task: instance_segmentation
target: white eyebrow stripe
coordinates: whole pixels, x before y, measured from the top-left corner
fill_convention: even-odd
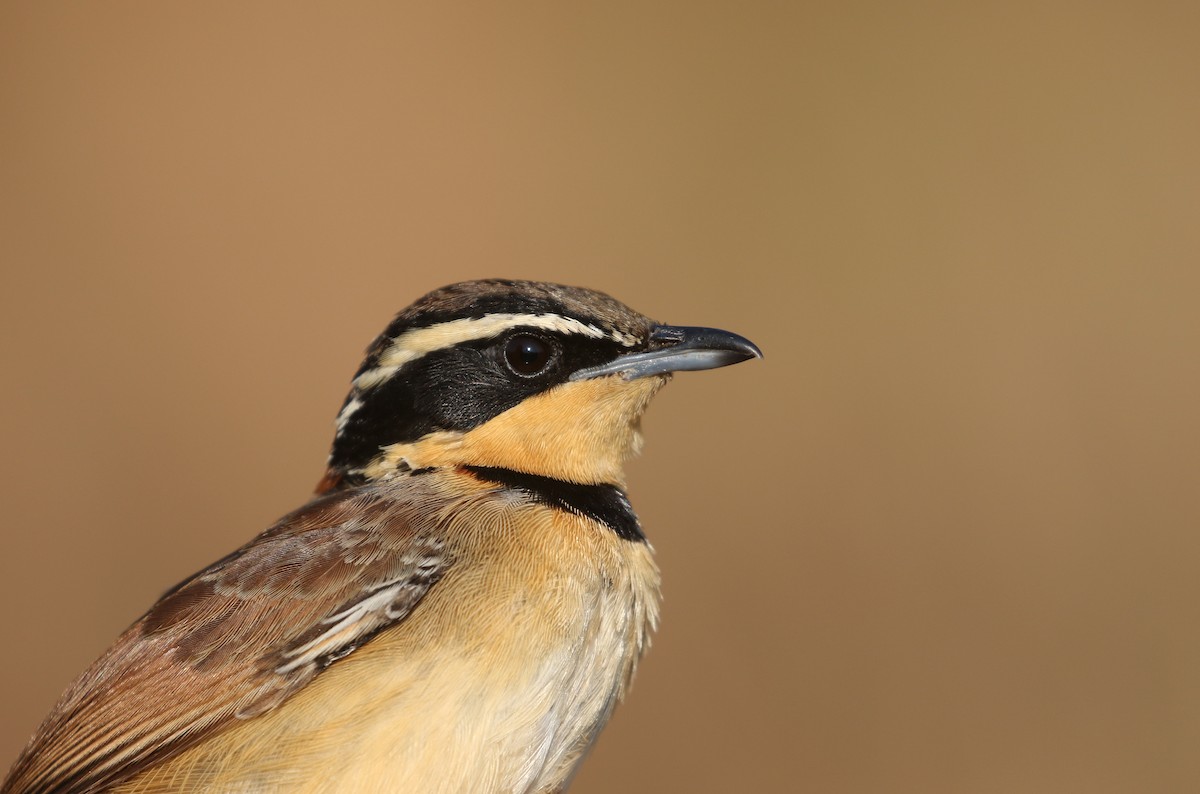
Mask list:
[[[369,389],[385,381],[406,364],[434,351],[449,348],[464,342],[493,337],[513,328],[533,328],[600,339],[610,338],[623,346],[632,347],[638,343],[635,337],[615,330],[610,332],[570,317],[554,314],[506,314],[489,314],[480,318],[462,318],[408,331],[396,337],[378,359],[377,366],[359,375],[352,384],[359,389]]]

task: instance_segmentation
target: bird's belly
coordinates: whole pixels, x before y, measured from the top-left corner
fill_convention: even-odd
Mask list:
[[[599,650],[616,647],[611,626],[600,627],[596,643],[547,648],[540,662],[519,672],[510,668],[511,663],[496,658],[487,670],[470,661],[443,667],[425,687],[415,687],[409,696],[395,699],[393,708],[381,710],[355,747],[347,748],[348,763],[343,765],[336,785],[314,786],[313,791],[362,791],[529,792],[552,791],[567,778],[614,707],[625,675],[625,659]],[[417,708],[412,701],[418,696],[422,702]],[[413,711],[421,712],[421,718],[413,720]]]

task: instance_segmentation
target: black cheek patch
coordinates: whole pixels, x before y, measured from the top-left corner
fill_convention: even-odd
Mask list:
[[[335,440],[331,457],[332,467],[354,469],[366,466],[384,446],[415,441],[431,432],[440,430],[455,431],[470,430],[511,407],[541,388],[536,383],[516,383],[480,350],[466,347],[456,347],[431,353],[406,366],[382,384],[355,395],[363,403],[349,418]]]
[[[383,383],[352,396],[363,404],[349,416],[334,441],[329,467],[344,471],[364,468],[385,446],[415,441],[434,431],[470,431],[532,396],[566,381],[571,372],[612,360],[624,350],[616,342],[547,334],[532,329],[528,332],[556,340],[560,351],[558,361],[544,374],[530,378],[512,374],[502,362],[499,348],[511,334],[500,339],[478,340],[429,353],[410,363]]]
[[[348,419],[340,432],[336,435],[330,457],[330,467],[345,471],[364,467],[378,454],[382,446],[421,437],[433,429],[429,419],[415,411],[415,394],[403,378],[393,377],[377,387],[357,397],[363,403]]]
[[[411,373],[402,372],[414,394],[413,410],[429,419],[434,429],[464,431],[473,429],[530,397],[565,381],[569,374],[561,361],[537,377],[523,377],[513,374],[502,362],[494,341],[464,344],[428,354],[415,364]]]

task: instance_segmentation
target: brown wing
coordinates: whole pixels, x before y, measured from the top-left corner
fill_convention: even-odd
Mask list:
[[[431,526],[415,517],[410,505],[371,491],[345,491],[324,496],[285,518],[250,543],[168,592],[69,688],[16,763],[0,794],[87,794],[113,786],[182,751],[238,720],[252,718],[281,704],[331,664],[355,650],[381,630],[404,619],[448,565],[441,542]]]

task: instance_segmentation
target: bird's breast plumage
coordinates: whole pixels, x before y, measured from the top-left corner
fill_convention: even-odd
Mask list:
[[[483,481],[460,469],[410,476],[411,482],[376,485],[380,490],[405,489],[429,512],[449,562],[441,579],[403,621],[331,666],[281,707],[242,723],[146,772],[118,790],[129,794],[183,790],[325,792],[341,791],[504,792],[557,791],[567,780],[627,687],[657,619],[659,575],[646,542],[622,538],[595,519],[542,502],[518,490]]]

